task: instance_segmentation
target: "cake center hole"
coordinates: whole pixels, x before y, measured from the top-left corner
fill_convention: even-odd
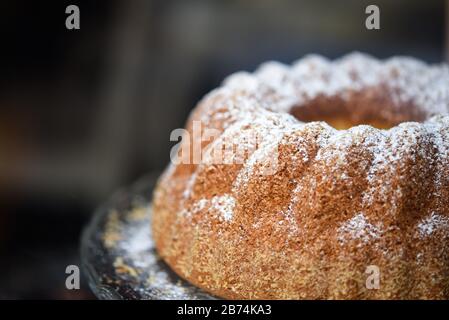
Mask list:
[[[385,97],[373,95],[368,96],[360,95],[347,100],[334,97],[320,97],[305,104],[292,107],[289,113],[302,122],[324,121],[336,129],[341,130],[348,129],[354,126],[361,125],[369,125],[379,129],[389,129],[403,122],[414,121],[420,122],[425,120],[425,115],[419,112],[419,110],[412,105],[406,105],[398,106],[389,101]]]

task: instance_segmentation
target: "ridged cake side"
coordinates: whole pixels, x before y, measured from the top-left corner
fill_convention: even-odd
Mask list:
[[[187,122],[187,130],[193,134],[193,123],[198,120],[204,128],[215,128],[220,134],[216,140],[201,142],[207,152],[200,164],[171,164],[160,179],[153,198],[153,233],[159,254],[183,278],[219,297],[253,299],[362,299],[449,298],[449,78],[447,66],[429,66],[410,58],[396,58],[380,61],[358,53],[333,62],[317,56],[306,57],[290,67],[275,63],[266,64],[253,74],[239,73],[228,78],[222,87],[210,93],[198,105]],[[288,113],[294,108],[307,107],[308,102],[323,99],[331,103],[334,98],[347,101],[358,100],[357,106],[363,107],[363,101],[388,100],[388,110],[379,110],[385,119],[401,121],[401,115],[423,118],[423,122],[405,122],[386,131],[363,125],[344,130],[337,130],[322,122],[303,123]],[[376,265],[381,272],[380,289],[366,289],[366,267]],[[227,150],[228,162],[220,164],[213,161],[215,151]],[[255,137],[261,137],[254,146],[250,144]]]

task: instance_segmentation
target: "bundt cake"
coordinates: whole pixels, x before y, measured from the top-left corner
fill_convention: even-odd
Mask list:
[[[274,62],[265,63],[254,73],[239,72],[228,77],[222,86],[208,94],[193,111],[171,163],[160,179],[154,193],[152,224],[154,239],[159,255],[178,275],[218,297],[236,299],[449,299],[449,67],[445,65],[428,65],[412,58],[396,57],[382,61],[360,53],[353,53],[333,62],[316,55],[307,56],[290,66]],[[369,286],[371,275],[377,276],[377,286]]]

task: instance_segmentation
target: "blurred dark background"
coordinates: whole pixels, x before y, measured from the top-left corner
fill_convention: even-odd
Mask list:
[[[65,267],[69,264],[80,264],[78,249],[80,232],[95,208],[119,187],[130,183],[146,173],[157,175],[169,161],[169,151],[173,144],[169,139],[170,130],[182,127],[189,112],[203,95],[218,85],[226,75],[239,70],[252,70],[267,59],[290,63],[308,53],[319,53],[333,59],[354,50],[366,52],[381,58],[397,55],[411,55],[428,62],[439,62],[445,59],[445,1],[380,0],[376,1],[349,0],[339,1],[284,0],[220,1],[109,0],[95,1],[6,1],[0,2],[1,57],[0,62],[0,298],[46,298],[69,299],[93,298],[84,282],[80,291],[65,290]],[[365,30],[365,7],[370,4],[379,5],[381,12],[381,30]],[[78,4],[81,14],[81,30],[65,29],[65,7],[70,4]]]

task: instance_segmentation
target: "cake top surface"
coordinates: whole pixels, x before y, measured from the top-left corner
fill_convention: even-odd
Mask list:
[[[230,144],[249,150],[255,142],[257,147],[242,164],[230,190],[210,198],[197,199],[196,203],[185,211],[191,214],[208,208],[222,221],[232,221],[234,210],[238,201],[236,197],[255,176],[266,174],[265,170],[273,164],[273,157],[278,156],[280,148],[292,146],[297,150],[287,161],[302,163],[320,162],[331,168],[330,174],[339,171],[355,147],[362,148],[372,156],[366,175],[367,185],[361,207],[368,207],[380,197],[401,192],[384,182],[392,178],[407,158],[407,165],[417,165],[422,162],[434,164],[437,168],[431,178],[438,191],[442,186],[449,160],[449,69],[447,65],[428,65],[416,59],[405,57],[397,57],[382,61],[360,53],[353,53],[333,62],[317,55],[309,55],[294,63],[291,67],[277,62],[269,62],[262,65],[253,73],[239,72],[228,77],[221,87],[208,94],[193,113],[191,120],[200,120],[203,125],[218,129],[223,133],[207,146],[208,150],[220,149]],[[351,98],[351,93],[377,87],[387,90],[392,101],[390,108],[397,108],[399,113],[410,104],[424,114],[424,121],[413,121],[401,123],[387,130],[380,130],[368,125],[357,125],[345,130],[338,130],[323,122],[302,122],[289,113],[293,106],[300,108],[317,97],[338,97],[343,100]],[[380,235],[381,226],[371,225],[361,211],[340,228],[342,238],[349,233],[361,238]],[[185,199],[195,197],[193,191],[197,178],[197,173],[211,164],[211,159],[205,157],[190,178],[184,194]],[[289,208],[284,213],[288,220],[288,212],[297,202],[293,195]],[[312,153],[308,148],[312,144],[316,146],[316,153]],[[444,223],[442,219],[433,219],[435,224]],[[349,179],[342,170],[341,180]],[[235,153],[231,153],[230,163],[236,158]],[[298,189],[301,185],[301,181],[294,181]],[[423,220],[423,231],[428,230],[424,226],[429,225]],[[322,176],[323,181],[331,177]],[[313,140],[307,140],[312,134]]]
[[[276,96],[277,102],[272,105],[272,110],[279,112],[288,112],[292,105],[301,105],[320,95],[329,96],[340,96],[344,98],[348,91],[355,91],[374,86],[384,85],[396,92],[391,97],[396,104],[411,102],[423,111],[429,116],[436,114],[448,113],[449,89],[448,85],[449,77],[449,67],[445,64],[429,65],[412,57],[395,57],[382,61],[365,54],[355,52],[336,60],[331,61],[319,55],[308,55],[289,66],[275,61],[263,63],[254,73],[238,72],[226,78],[224,82],[224,88],[242,90],[266,96],[268,91]]]

